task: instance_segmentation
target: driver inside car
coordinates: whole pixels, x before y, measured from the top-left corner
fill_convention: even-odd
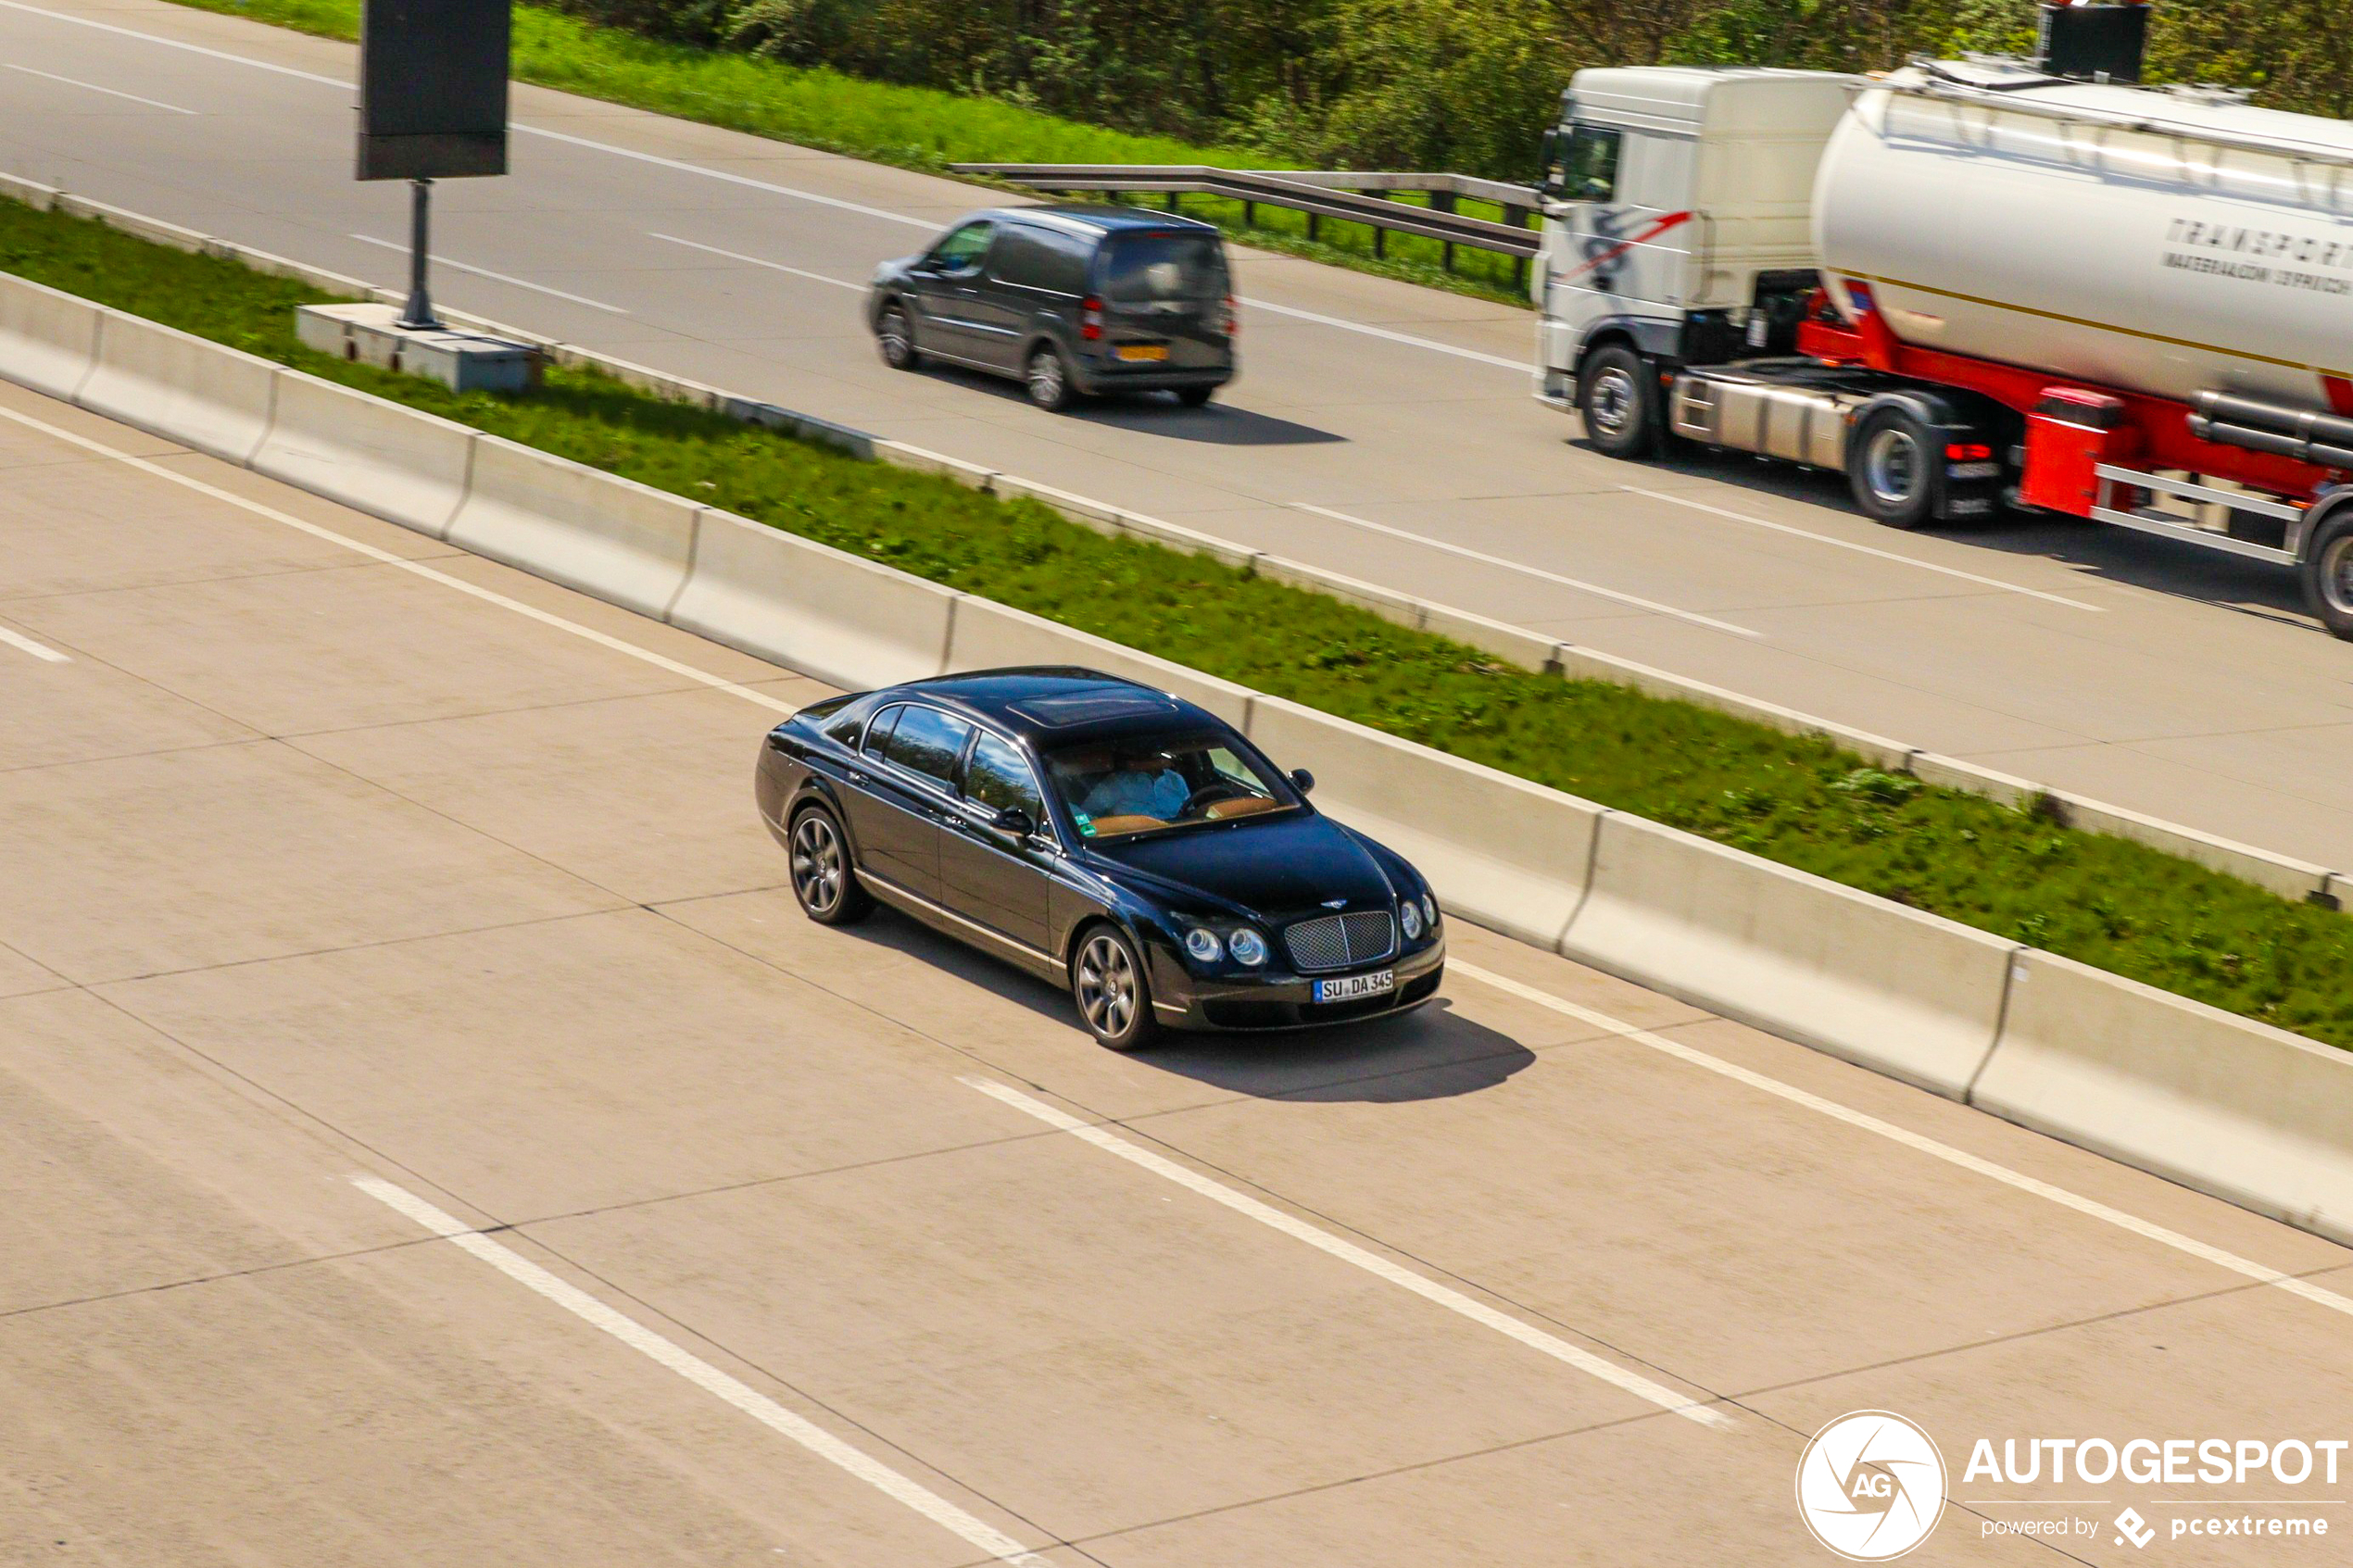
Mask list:
[[[1090,818],[1141,816],[1165,822],[1178,819],[1192,793],[1191,785],[1164,755],[1118,758],[1108,771],[1090,784],[1078,808]]]

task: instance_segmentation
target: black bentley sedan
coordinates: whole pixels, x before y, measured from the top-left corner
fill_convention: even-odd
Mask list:
[[[1403,858],[1315,810],[1305,771],[1283,774],[1236,730],[1204,709],[1142,684],[1079,668],[996,670],[925,680],[812,705],[769,733],[760,756],[755,790],[762,818],[790,855],[790,883],[805,913],[823,924],[849,923],[880,901],[1071,990],[1083,1021],[1101,1043],[1123,1051],[1141,1046],[1160,1028],[1280,1030],[1414,1009],[1437,992],[1444,960],[1440,912],[1426,882]]]

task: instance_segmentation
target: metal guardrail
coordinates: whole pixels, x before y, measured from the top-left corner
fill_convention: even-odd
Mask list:
[[[1372,230],[1374,255],[1385,257],[1387,234],[1402,233],[1441,242],[1443,265],[1452,270],[1455,247],[1462,246],[1510,257],[1518,281],[1541,245],[1541,235],[1527,224],[1541,207],[1535,189],[1448,173],[1235,170],[1203,166],[1076,165],[959,163],[951,170],[1021,184],[1050,193],[1164,194],[1170,211],[1177,211],[1183,194],[1201,194],[1242,202],[1245,227],[1254,222],[1256,207],[1266,206],[1304,213],[1308,239],[1318,240],[1323,220],[1361,223]],[[1503,208],[1503,221],[1462,215],[1455,207],[1463,197],[1496,203]],[[1428,207],[1393,201],[1382,193],[1423,193]]]

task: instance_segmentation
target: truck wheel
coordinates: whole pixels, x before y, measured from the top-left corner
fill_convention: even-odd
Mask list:
[[[1579,378],[1578,405],[1589,440],[1595,448],[1612,458],[1637,458],[1651,456],[1659,446],[1663,424],[1660,392],[1655,369],[1645,358],[1622,345],[1614,345],[1598,350],[1586,363]]]
[[[2353,507],[2338,509],[2322,520],[2308,546],[2301,570],[2307,603],[2327,630],[2335,637],[2353,640]]]
[[[1882,524],[1905,530],[1919,529],[1935,518],[1941,481],[1942,442],[1918,417],[1902,408],[1890,408],[1870,415],[1856,432],[1849,449],[1849,474],[1852,491],[1862,511]]]

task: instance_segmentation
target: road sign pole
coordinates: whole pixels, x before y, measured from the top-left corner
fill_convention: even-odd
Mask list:
[[[427,286],[431,179],[419,178],[411,181],[411,246],[409,289],[406,307],[396,325],[410,331],[439,330],[445,325],[434,316]]]

